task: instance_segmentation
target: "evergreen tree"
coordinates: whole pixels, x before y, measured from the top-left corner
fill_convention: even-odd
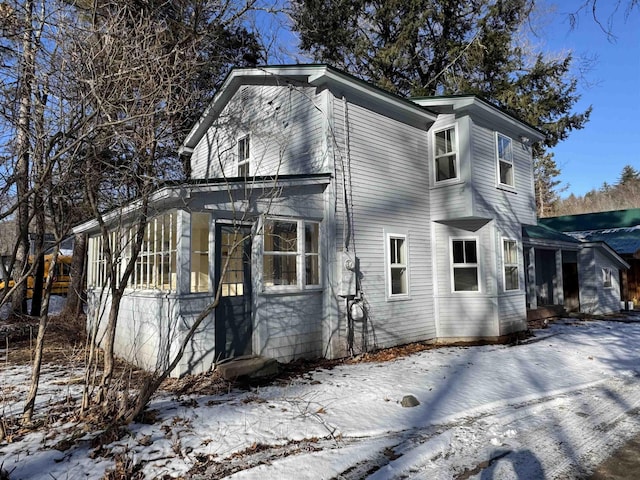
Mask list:
[[[621,173],[619,181],[619,185],[625,185],[630,183],[636,181],[640,180],[640,173],[635,168],[630,165],[626,165],[623,169]]]
[[[542,215],[558,194],[554,191],[559,170],[548,150],[567,137],[572,130],[582,128],[589,118],[590,108],[580,114],[571,112],[579,97],[576,91],[578,81],[570,75],[572,56],[553,58],[521,48],[515,40],[529,18],[535,2],[530,0],[294,0],[292,14],[295,29],[299,32],[301,49],[311,54],[315,60],[331,63],[381,87],[404,96],[444,94],[473,94],[481,96],[545,132],[548,136],[543,143],[535,146],[533,152],[535,165],[536,177],[536,198],[544,203],[538,207]]]

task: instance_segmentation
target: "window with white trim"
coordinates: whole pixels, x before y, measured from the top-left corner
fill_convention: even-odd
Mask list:
[[[408,268],[407,239],[406,235],[392,233],[394,234],[387,234],[387,270],[388,294],[390,298],[397,297],[406,297],[409,293]]]
[[[277,219],[267,219],[264,224],[263,249],[263,286],[267,289],[281,289],[315,287],[320,286],[319,231],[319,223],[301,220]]]
[[[504,279],[504,288],[506,291],[513,290],[519,290],[519,275],[518,252],[518,246],[516,240],[503,239],[503,257]]]
[[[452,255],[452,266],[453,290],[457,292],[468,291],[479,291],[479,268],[477,250],[477,239],[452,239],[451,243]]]
[[[435,182],[440,182],[458,178],[458,158],[457,133],[454,125],[445,129],[434,132],[434,173]]]
[[[612,280],[612,272],[610,268],[602,268],[603,276],[603,287],[606,288],[611,288],[613,287]]]
[[[176,287],[176,250],[177,240],[176,231],[177,213],[174,211],[152,218],[146,225],[140,251],[132,273],[129,279],[128,288],[152,290],[175,291]],[[109,232],[108,240],[115,265],[115,280],[116,287],[131,256],[131,248],[135,241],[137,227],[126,227],[121,229],[116,229]],[[105,258],[105,242],[102,235],[89,237],[89,258],[88,287],[99,288],[105,286],[109,276]]]
[[[239,139],[237,143],[237,173],[238,177],[248,177],[250,173],[250,139],[249,134]]]
[[[496,143],[498,179],[500,185],[511,187],[515,187],[514,176],[513,150],[511,138],[496,132]]]
[[[190,214],[191,226],[191,257],[190,290],[191,293],[204,292],[208,292],[210,283],[209,266],[209,234],[211,219],[209,213],[195,212]]]

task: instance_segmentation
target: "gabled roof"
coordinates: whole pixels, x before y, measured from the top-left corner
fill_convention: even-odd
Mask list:
[[[189,154],[211,126],[227,104],[242,85],[309,85],[318,87],[323,86],[333,87],[345,94],[364,94],[371,101],[380,103],[385,109],[403,114],[414,120],[430,124],[437,118],[437,114],[419,106],[411,101],[386,91],[346,73],[325,64],[309,64],[305,65],[291,65],[269,66],[250,68],[233,68],[199,120],[190,131],[180,148],[180,154]]]
[[[630,227],[640,225],[640,207],[634,209],[620,210],[592,213],[551,217],[539,219],[539,223],[560,231],[569,232],[581,232],[593,230],[599,230]]]
[[[453,113],[465,115],[466,114],[476,118],[485,118],[492,124],[502,128],[507,128],[517,131],[520,136],[527,139],[532,142],[542,141],[545,137],[544,133],[531,125],[519,119],[495,105],[479,97],[472,95],[451,95],[447,96],[415,97],[411,99],[415,103],[428,108],[438,113]]]

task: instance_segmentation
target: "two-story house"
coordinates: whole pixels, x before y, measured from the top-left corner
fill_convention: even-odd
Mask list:
[[[539,131],[474,96],[418,98],[412,101],[396,96],[326,65],[295,65],[233,70],[179,150],[190,161],[190,179],[182,185],[163,188],[151,198],[156,214],[148,226],[142,253],[120,310],[116,353],[150,370],[165,364],[169,354],[220,285],[221,304],[204,322],[174,374],[205,370],[221,359],[253,354],[288,361],[301,357],[338,357],[371,349],[428,340],[441,342],[500,338],[526,329],[526,295],[522,224],[536,224],[531,145],[544,137]],[[105,278],[98,225],[90,221],[75,230],[89,232],[88,286],[90,307],[95,317],[107,300],[98,295]],[[121,243],[129,235],[125,225],[112,239]],[[126,217],[114,214],[112,221],[126,224]]]

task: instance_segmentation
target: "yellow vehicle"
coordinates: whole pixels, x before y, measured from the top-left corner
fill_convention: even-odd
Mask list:
[[[53,283],[51,293],[53,295],[66,295],[70,282],[70,269],[72,256],[62,255],[58,255],[56,262]],[[33,290],[35,283],[35,276],[32,274],[27,277],[27,299],[33,298]],[[53,254],[46,254],[45,259],[43,285],[44,286],[47,279]],[[5,289],[5,282],[0,280],[0,290]],[[9,288],[12,288],[15,284],[14,280],[9,280]],[[33,257],[29,257],[30,266],[33,261]]]

